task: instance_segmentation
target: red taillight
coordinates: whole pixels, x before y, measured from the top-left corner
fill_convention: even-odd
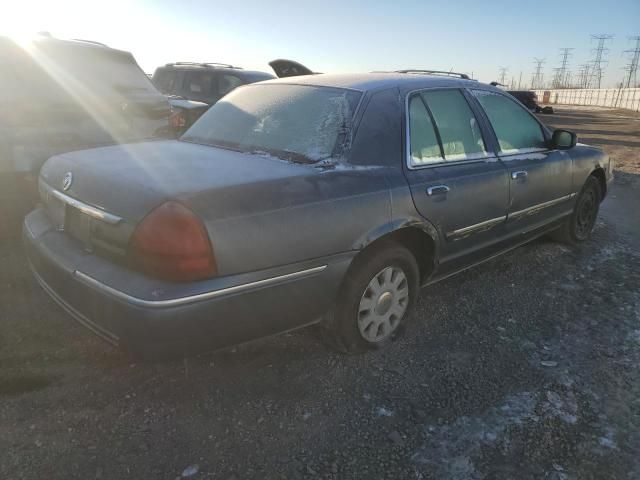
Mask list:
[[[176,110],[172,110],[169,119],[169,123],[172,128],[184,128],[186,124],[186,117],[183,111]]]
[[[130,254],[134,263],[146,273],[164,279],[175,281],[193,281],[211,277],[216,274],[216,265],[209,237],[201,220],[191,211],[179,203],[173,202],[167,202],[154,210],[144,218],[134,232],[130,241]]]

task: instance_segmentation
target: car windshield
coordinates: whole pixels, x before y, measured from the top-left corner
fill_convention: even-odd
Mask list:
[[[180,140],[252,153],[272,155],[286,160],[305,163],[313,163],[321,160],[340,155],[343,151],[351,131],[353,115],[361,95],[358,91],[335,88],[282,84],[250,85],[233,91],[208,110],[183,136]]]

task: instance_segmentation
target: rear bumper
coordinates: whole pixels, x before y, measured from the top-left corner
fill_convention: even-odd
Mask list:
[[[47,293],[75,319],[108,342],[145,357],[188,355],[236,344],[314,323],[330,308],[341,280],[351,260],[351,255],[343,255],[263,271],[220,278],[192,284],[167,284],[144,276],[82,250],[77,242],[63,233],[55,230],[41,210],[36,210],[26,217],[23,230],[25,249],[35,277]]]

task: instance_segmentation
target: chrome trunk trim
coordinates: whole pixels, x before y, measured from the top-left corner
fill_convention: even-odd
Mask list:
[[[123,220],[122,218],[69,196],[57,190],[40,180],[40,184],[41,194],[54,197],[61,202],[77,209],[83,213],[93,218],[113,225],[117,224]]]

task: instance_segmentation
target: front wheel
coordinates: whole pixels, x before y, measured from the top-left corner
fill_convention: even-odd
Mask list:
[[[368,252],[363,252],[360,257],[355,259],[341,286],[335,306],[323,325],[324,338],[331,346],[345,353],[359,353],[383,347],[395,339],[401,331],[416,300],[419,284],[419,271],[415,258],[410,251],[398,244],[385,241]]]
[[[552,233],[553,238],[564,243],[575,244],[585,241],[590,237],[597,218],[602,197],[602,194],[599,180],[593,176],[590,176],[585,183],[576,201],[573,212],[564,222],[560,228]]]

